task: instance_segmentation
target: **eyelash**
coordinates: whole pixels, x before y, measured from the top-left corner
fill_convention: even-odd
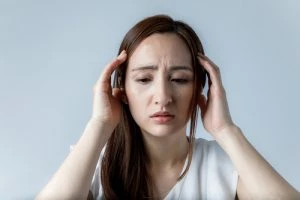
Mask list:
[[[138,79],[135,81],[145,84],[151,80],[148,78],[140,78],[142,79]]]
[[[176,78],[171,79],[171,81],[173,81],[178,84],[185,84],[189,82],[189,81],[188,79],[178,78],[175,79]],[[136,81],[142,84],[146,84],[150,81],[152,80],[149,78],[139,78],[141,79],[137,79]]]
[[[171,80],[176,81],[176,83],[180,84],[184,84],[190,81],[187,79],[173,79]]]

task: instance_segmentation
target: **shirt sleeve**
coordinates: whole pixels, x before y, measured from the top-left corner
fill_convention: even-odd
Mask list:
[[[209,155],[208,160],[208,165],[207,174],[208,178],[207,179],[209,187],[208,188],[208,199],[220,199],[219,194],[222,194],[222,199],[235,199],[237,189],[238,173],[229,157],[224,151],[217,143],[216,141],[209,141],[208,148]]]

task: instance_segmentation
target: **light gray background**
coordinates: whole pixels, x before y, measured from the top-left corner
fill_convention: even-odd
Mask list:
[[[196,30],[203,42],[207,55],[220,67],[233,119],[242,129],[249,140],[268,161],[296,188],[300,190],[300,147],[299,143],[300,137],[299,115],[300,111],[299,79],[300,25],[300,3],[296,0],[277,1],[245,0],[176,1],[172,0],[156,1],[65,1],[42,1],[0,0],[0,156],[1,160],[0,181],[0,199],[32,199],[47,182],[68,154],[70,144],[74,144],[80,136],[91,114],[92,106],[92,88],[105,64],[116,55],[119,44],[127,30],[139,20],[150,15],[164,13],[187,22]],[[199,132],[197,136],[211,139],[199,123]]]

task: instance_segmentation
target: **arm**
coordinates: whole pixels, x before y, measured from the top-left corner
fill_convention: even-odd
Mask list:
[[[117,67],[126,60],[126,53],[124,50],[119,56],[106,66],[94,87],[93,112],[91,120],[88,123],[83,134],[72,151],[65,160],[49,182],[38,195],[35,199],[87,199],[94,171],[102,149],[120,120],[121,111],[120,98],[123,92],[118,88],[111,88],[111,75],[115,69]]]
[[[89,190],[95,168],[101,151],[107,140],[107,134],[102,134],[111,132],[102,125],[92,120],[88,122],[88,123],[84,132],[82,136],[79,140],[75,147],[70,153],[58,170],[49,182],[45,187],[38,195],[36,199],[85,199],[88,195]]]
[[[199,105],[201,109],[201,115],[204,127],[216,140],[228,155],[231,159],[239,175],[237,190],[238,198],[243,199],[300,199],[299,193],[273,169],[271,165],[263,158],[247,140],[240,129],[234,124],[231,118],[226,97],[225,90],[222,85],[220,70],[209,58],[201,54],[200,53],[199,58],[200,63],[208,73],[209,81],[209,88],[207,96],[207,101],[205,96],[201,94],[199,101]]]
[[[216,140],[224,150],[228,154],[237,170],[239,175],[239,179],[238,183],[237,192],[239,199],[300,199],[299,193],[282,177],[275,171],[272,167],[255,149],[248,141],[238,127],[234,126],[227,129],[223,130],[217,134]]]

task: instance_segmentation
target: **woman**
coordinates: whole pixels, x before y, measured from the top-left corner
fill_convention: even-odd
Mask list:
[[[40,193],[36,199],[85,199],[89,196],[95,199],[233,199],[298,199],[300,194],[276,172],[259,154],[246,139],[240,129],[231,119],[219,69],[209,58],[205,56],[201,42],[191,27],[184,23],[163,15],[157,15],[145,19],[136,24],[126,35],[119,49],[119,56],[105,67],[94,88],[93,114],[82,136],[72,151],[50,181]],[[201,116],[204,128],[214,137],[215,141],[208,141],[201,139],[194,140],[199,107],[201,111]],[[206,97],[202,92],[206,81],[206,73],[208,77],[209,89]],[[111,87],[111,75],[115,71],[114,88]],[[186,134],[187,124],[190,119],[190,132]]]

